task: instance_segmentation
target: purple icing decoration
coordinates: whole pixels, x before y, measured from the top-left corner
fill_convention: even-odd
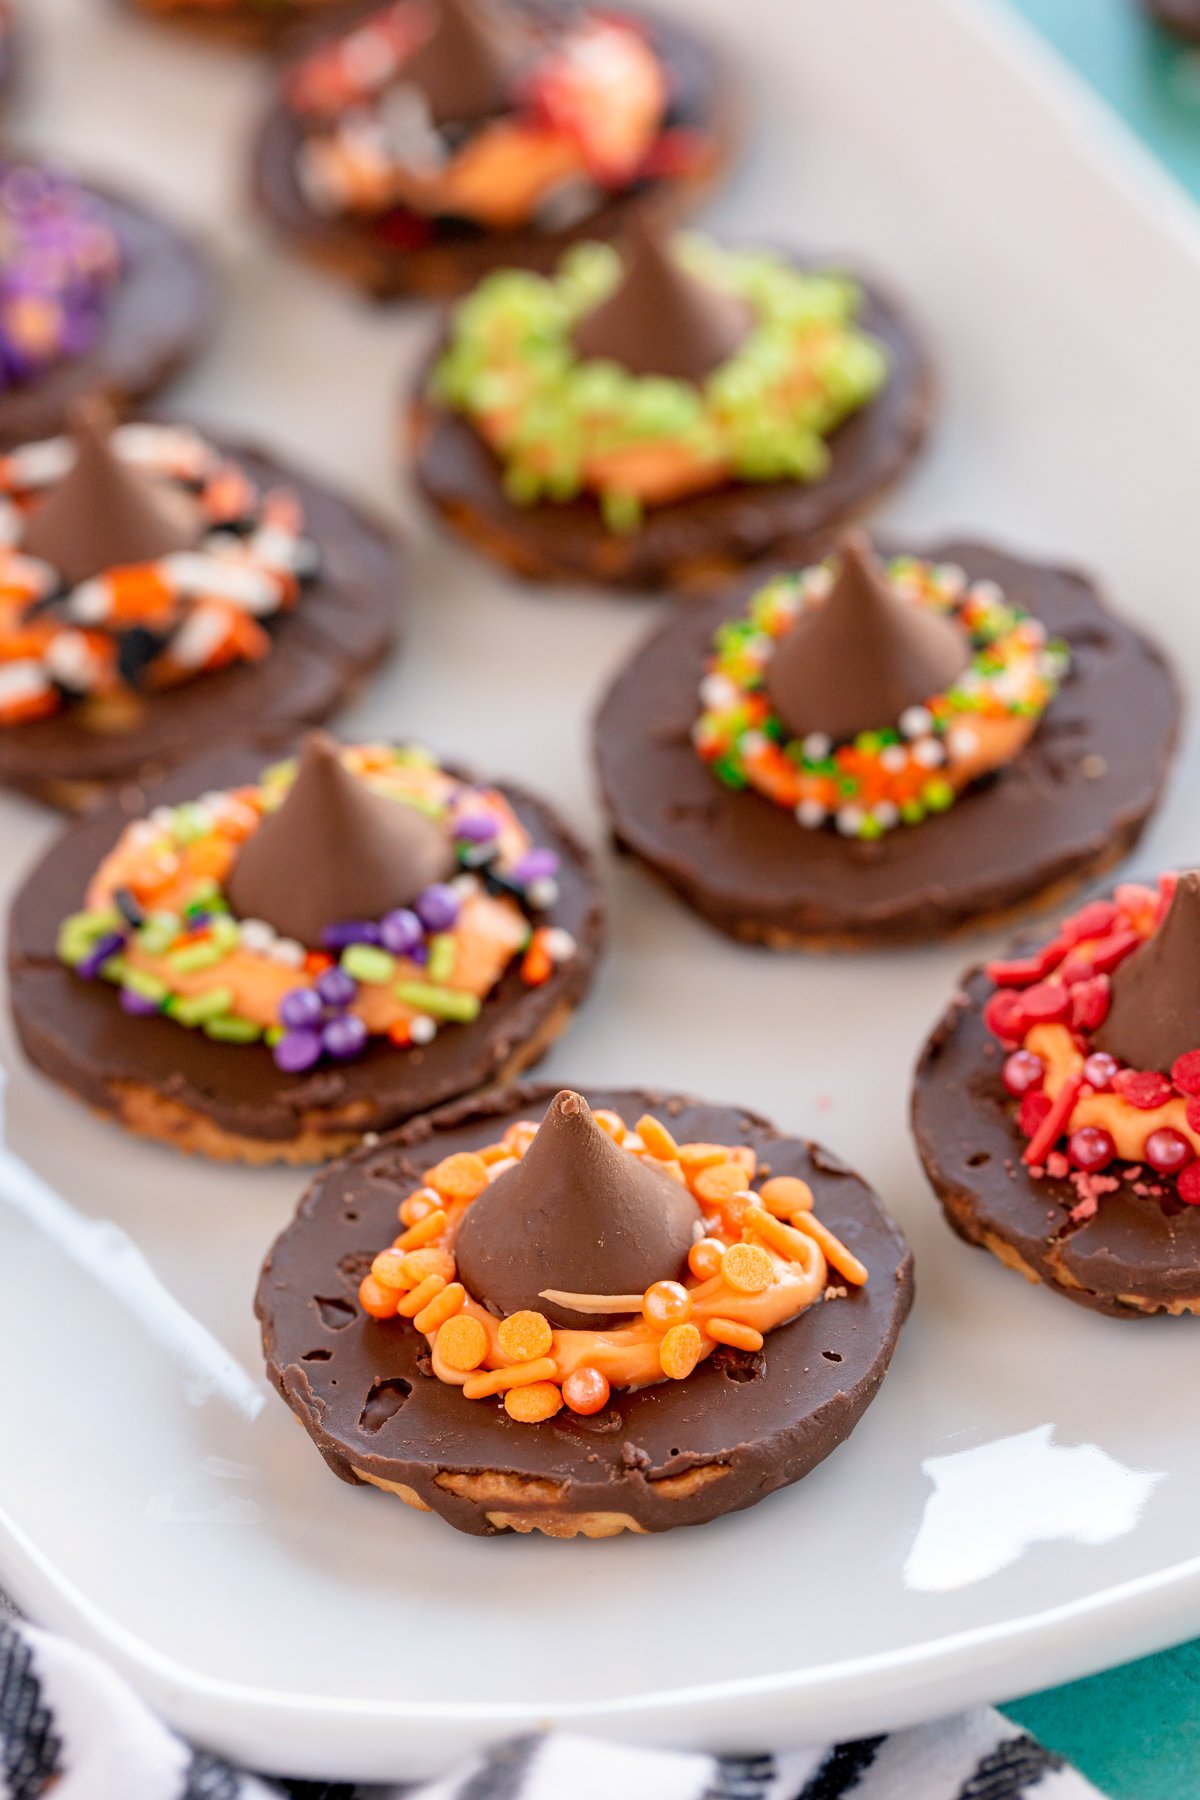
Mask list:
[[[88,955],[76,967],[76,971],[83,979],[90,980],[98,976],[103,965],[109,958],[122,950],[125,946],[126,938],[123,932],[113,931],[101,937]]]
[[[330,1020],[323,1028],[321,1041],[326,1054],[335,1059],[342,1060],[353,1058],[361,1053],[367,1042],[367,1030],[363,1020],[354,1014],[346,1014]]]
[[[320,1023],[323,1012],[321,997],[313,988],[299,987],[284,994],[278,1009],[280,1022],[287,1028],[301,1030],[314,1027]]]
[[[534,882],[554,877],[558,872],[560,865],[559,857],[553,851],[542,848],[534,848],[525,854],[511,870],[512,879],[520,885],[525,886]]]
[[[354,979],[338,966],[323,971],[318,977],[315,986],[317,994],[322,1002],[331,1007],[344,1007],[353,1000],[357,991],[357,984]]]
[[[499,829],[497,822],[492,817],[484,815],[472,815],[459,818],[454,827],[455,836],[459,839],[474,843],[488,843],[498,835]]]
[[[417,914],[410,909],[402,908],[389,913],[381,922],[380,931],[382,946],[394,955],[401,956],[409,955],[423,940],[423,926]]]
[[[381,929],[378,924],[368,921],[346,921],[326,927],[321,934],[322,946],[330,951],[341,950],[355,944],[379,945],[381,941]]]
[[[274,1047],[274,1059],[277,1066],[286,1073],[300,1073],[310,1068],[319,1060],[322,1053],[322,1039],[315,1030],[288,1030],[278,1041]]]
[[[126,1013],[135,1016],[143,1017],[155,1014],[160,1010],[159,1003],[128,988],[122,988],[119,999],[122,1010]]]

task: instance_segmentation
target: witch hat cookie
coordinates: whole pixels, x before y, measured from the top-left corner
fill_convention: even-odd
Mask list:
[[[468,1214],[457,1240],[458,1267],[469,1289],[505,1314],[529,1307],[566,1326],[603,1325],[609,1316],[599,1298],[637,1299],[656,1278],[679,1279],[700,1223],[700,1212],[690,1194],[653,1162],[634,1161],[596,1122],[581,1095],[564,1090],[555,1097],[530,1148],[520,1162],[497,1178]]]
[[[1115,968],[1111,977],[1111,1000],[1108,1013],[1095,1038],[1099,1049],[1132,1068],[1169,1074],[1177,1061],[1200,1047],[1200,872],[1190,871],[1180,875],[1161,922],[1151,936]]]
[[[312,732],[304,742],[296,775],[281,803],[244,845],[230,871],[227,888],[230,904],[239,916],[265,920],[279,935],[316,946],[328,928],[348,920],[374,920],[411,903],[426,890],[456,872],[452,841],[422,809],[386,797],[348,770],[338,745],[323,732]]]

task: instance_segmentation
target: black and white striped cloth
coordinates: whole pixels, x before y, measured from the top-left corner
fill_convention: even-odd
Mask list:
[[[649,1751],[563,1735],[528,1737],[502,1744],[430,1785],[357,1788],[350,1785],[278,1781],[248,1774],[186,1744],[160,1722],[123,1682],[89,1652],[14,1620],[0,1618],[0,1800],[241,1800],[476,1800],[842,1800],[1086,1800],[1098,1791],[1055,1756],[994,1711],[984,1708],[941,1724],[824,1748],[736,1758]]]

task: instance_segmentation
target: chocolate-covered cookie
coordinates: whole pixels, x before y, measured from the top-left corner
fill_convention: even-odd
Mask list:
[[[568,245],[586,238],[611,239],[646,202],[673,218],[693,206],[725,167],[735,138],[737,109],[729,76],[718,53],[682,21],[633,6],[611,10],[568,0],[406,0],[391,5],[368,0],[312,34],[285,68],[254,148],[253,185],[263,213],[296,250],[381,299],[461,294],[496,267],[550,268]]]
[[[100,391],[122,412],[157,393],[206,346],[215,316],[216,290],[209,264],[197,246],[157,213],[102,185],[78,182],[43,166],[9,162],[0,167],[0,218],[7,240],[5,267],[0,283],[8,292],[0,328],[0,446],[7,447],[51,436],[63,428],[73,400]]]
[[[445,770],[424,750],[373,745],[344,750],[311,733],[298,759],[270,762],[267,750],[241,746],[199,759],[157,781],[129,785],[66,831],[24,882],[14,904],[8,936],[12,1006],[19,1039],[29,1059],[55,1081],[134,1132],[212,1156],[251,1162],[323,1160],[416,1115],[531,1067],[563,1028],[590,983],[604,928],[592,861],[547,805],[517,788],[482,786]],[[408,835],[388,836],[376,815],[382,807],[416,808],[444,839],[447,880],[431,880]],[[294,901],[316,899],[340,915],[308,943],[291,936]],[[368,791],[350,837],[336,815],[351,780]],[[258,867],[253,844],[270,833],[270,868]]]
[[[120,4],[142,16],[225,43],[257,49],[274,47],[309,22],[340,11],[348,11],[347,0],[119,0]]]
[[[962,1237],[1067,1298],[1118,1318],[1200,1311],[1200,1017],[1195,971],[1200,955],[1200,873],[1163,876],[1156,888],[1130,882],[1067,918],[1050,939],[1021,941],[1006,958],[969,972],[924,1049],[916,1074],[912,1118],[918,1149],[950,1224]]]
[[[823,659],[827,645],[814,637],[828,597],[856,621],[885,614],[847,590],[847,544],[831,561],[677,608],[617,677],[597,714],[596,759],[614,837],[714,925],[733,936],[779,949],[897,944],[935,937],[1047,901],[1127,853],[1156,803],[1175,744],[1180,696],[1162,654],[1109,609],[1087,576],[967,541],[953,541],[891,559],[886,573],[897,600],[961,621],[971,636],[971,665],[961,677],[952,674],[953,642],[916,646],[888,626],[888,668],[866,652],[847,654],[840,684],[829,666],[818,683],[797,657],[785,692],[769,692],[774,657],[802,638]],[[910,705],[912,678],[946,683],[926,707]],[[868,718],[889,694],[900,709]]]
[[[932,411],[932,380],[923,349],[901,308],[873,282],[765,252],[724,251],[695,239],[668,244],[657,227],[626,234],[620,258],[603,246],[579,250],[551,282],[520,287],[497,275],[457,311],[410,399],[409,432],[417,481],[447,524],[482,552],[529,580],[583,580],[640,590],[708,588],[784,545],[800,546],[861,513],[898,481],[923,444]],[[560,341],[570,378],[564,384],[543,345]]]
[[[449,1108],[332,1167],[317,1180],[267,1258],[256,1299],[270,1376],[337,1476],[375,1485],[469,1533],[525,1532],[602,1537],[696,1524],[747,1506],[803,1476],[846,1438],[879,1388],[912,1299],[912,1259],[899,1232],[865,1183],[820,1147],[783,1136],[754,1113],[659,1093],[590,1090],[584,1097],[542,1086]],[[601,1241],[542,1216],[538,1202],[575,1172],[591,1217],[655,1219],[656,1193],[641,1184],[651,1177],[692,1220],[691,1243],[657,1238],[653,1270],[619,1229]],[[525,1240],[535,1293],[490,1294],[522,1261],[511,1223],[512,1205],[534,1208]],[[542,1286],[552,1267],[599,1286],[656,1273],[644,1293],[574,1293]],[[500,1260],[474,1259],[468,1239],[476,1206],[480,1236]],[[588,1142],[597,1132],[610,1140],[599,1155]]]
[[[11,451],[0,477],[0,501],[15,521],[0,555],[4,594],[0,628],[0,782],[74,811],[112,787],[248,733],[320,722],[345,701],[394,640],[403,580],[402,559],[392,534],[346,499],[262,450],[214,441],[190,428],[142,423],[117,428],[96,402],[75,403],[73,438],[39,442]]]
[[[1200,0],[1141,0],[1144,10],[1159,23],[1178,36],[1191,41],[1200,41]]]

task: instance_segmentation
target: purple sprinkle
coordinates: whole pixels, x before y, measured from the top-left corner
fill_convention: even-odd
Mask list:
[[[355,944],[378,945],[381,941],[380,925],[367,921],[347,921],[328,926],[321,933],[322,946],[330,950],[340,950]]]
[[[424,933],[421,921],[415,912],[405,907],[388,913],[381,922],[380,931],[382,946],[394,955],[402,956],[409,955],[422,941]]]
[[[321,1021],[323,1010],[322,1001],[318,993],[311,987],[298,987],[285,993],[280,1002],[278,1012],[279,1020],[286,1028],[302,1030],[314,1027]]]
[[[124,948],[126,940],[124,933],[114,931],[106,934],[101,937],[90,952],[76,967],[76,971],[83,979],[91,980],[96,978],[105,962]]]
[[[553,878],[558,872],[560,865],[560,858],[553,851],[542,848],[533,848],[520,859],[511,872],[513,880],[524,886],[540,880]]]
[[[424,891],[416,901],[416,912],[427,931],[436,933],[446,931],[453,927],[459,917],[460,905],[458,896],[453,889],[444,884],[433,884]]]
[[[429,955],[429,945],[424,939],[408,952],[408,959],[417,965],[423,967],[427,964]]]
[[[322,1038],[317,1032],[310,1030],[287,1030],[275,1045],[273,1053],[276,1066],[288,1073],[300,1073],[312,1067],[320,1058],[322,1051]]]
[[[455,836],[459,839],[475,843],[488,843],[498,835],[499,827],[495,819],[487,815],[471,815],[458,818],[454,827]]]
[[[357,992],[357,984],[354,978],[337,966],[323,971],[318,977],[316,983],[316,993],[322,1002],[331,1007],[342,1007],[350,1004]]]
[[[121,1007],[124,1012],[134,1016],[143,1017],[158,1013],[159,1003],[128,988],[122,988],[119,998]]]
[[[323,1028],[321,1041],[325,1052],[335,1060],[346,1060],[359,1055],[365,1046],[368,1034],[363,1020],[354,1014],[346,1014],[330,1020]]]

